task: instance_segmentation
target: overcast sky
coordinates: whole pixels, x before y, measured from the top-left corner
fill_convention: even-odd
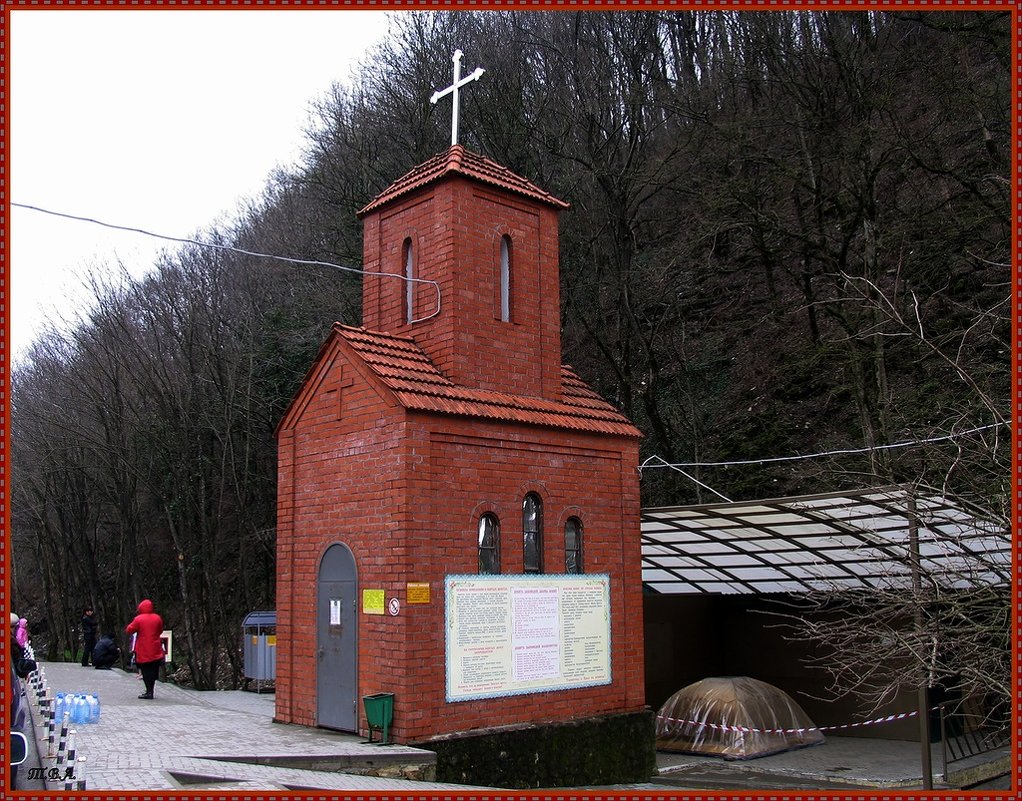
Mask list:
[[[387,34],[387,13],[345,10],[58,10],[50,9],[12,9],[9,44],[11,201],[183,238],[220,219],[230,219],[243,199],[258,195],[272,169],[297,162],[311,102],[325,93],[333,81],[345,81],[368,47]],[[81,279],[87,271],[123,262],[136,276],[150,266],[166,242],[12,207],[10,218],[11,345],[14,362],[38,333],[45,318],[65,319],[88,306]]]

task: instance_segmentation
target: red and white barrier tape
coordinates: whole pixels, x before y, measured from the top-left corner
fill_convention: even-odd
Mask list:
[[[703,722],[674,718],[662,715],[657,716],[658,724],[661,720],[669,724],[688,724],[700,727],[706,727],[717,730],[730,731],[737,731],[745,733],[788,734],[802,733],[818,731],[820,732],[846,729],[891,722],[917,716],[919,711],[911,711],[860,722],[829,726],[786,729],[762,729],[739,726],[731,726],[704,721]]]

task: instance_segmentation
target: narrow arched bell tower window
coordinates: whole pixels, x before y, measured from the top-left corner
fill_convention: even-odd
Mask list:
[[[407,238],[404,242],[403,247],[404,275],[406,279],[404,296],[405,304],[405,319],[406,323],[411,324],[414,320],[415,277],[413,248],[411,239]]]
[[[499,277],[500,291],[500,321],[509,323],[511,319],[511,288],[512,266],[512,252],[510,236],[503,235],[500,240],[500,273]]]

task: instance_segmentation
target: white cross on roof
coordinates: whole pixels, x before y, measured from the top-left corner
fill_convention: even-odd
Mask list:
[[[431,104],[436,104],[438,100],[449,94],[453,94],[452,122],[451,131],[451,146],[457,144],[458,132],[459,104],[459,88],[464,85],[480,78],[485,71],[483,68],[477,68],[474,72],[462,79],[460,76],[462,51],[458,48],[453,55],[454,67],[454,76],[452,85],[443,90],[434,92],[430,99]]]

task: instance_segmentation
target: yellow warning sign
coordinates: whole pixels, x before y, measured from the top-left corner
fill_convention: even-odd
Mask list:
[[[430,584],[427,582],[408,582],[406,585],[406,602],[409,604],[426,604],[430,603]]]
[[[367,614],[384,615],[384,609],[385,591],[381,589],[363,589],[363,613]]]

